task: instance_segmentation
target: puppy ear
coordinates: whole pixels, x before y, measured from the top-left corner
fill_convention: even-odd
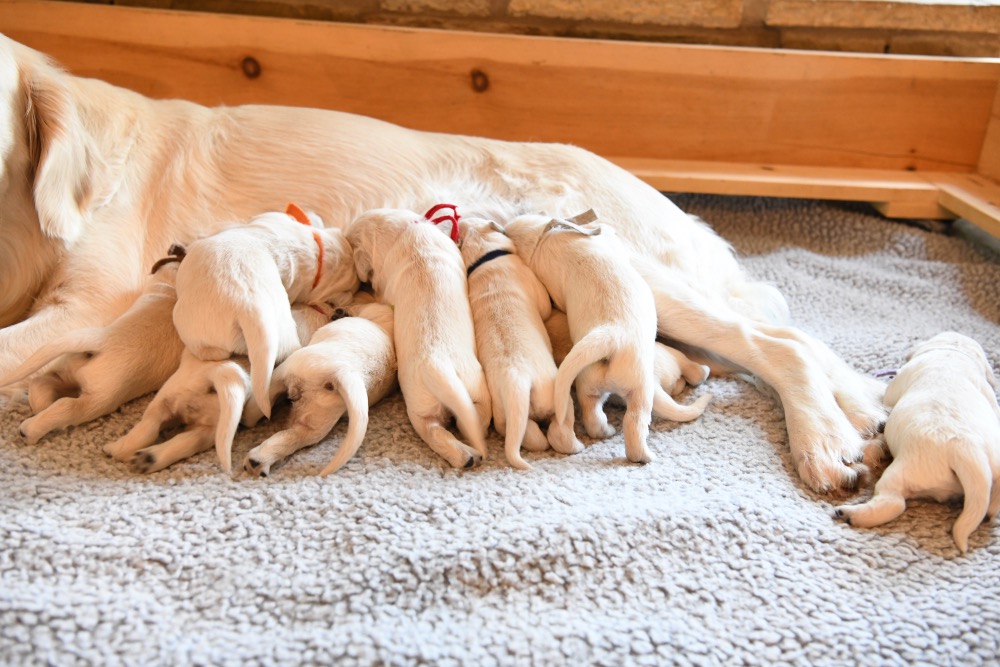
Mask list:
[[[22,80],[26,96],[25,119],[36,209],[42,231],[50,237],[60,239],[70,246],[80,236],[86,223],[92,191],[89,175],[92,166],[88,156],[85,133],[70,91],[63,80],[67,75],[48,63],[39,61],[22,71]]]
[[[355,248],[353,252],[353,256],[356,273],[361,282],[366,283],[370,282],[374,271],[371,257],[367,252],[359,248]]]

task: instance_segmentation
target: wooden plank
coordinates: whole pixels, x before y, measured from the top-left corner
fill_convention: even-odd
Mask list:
[[[994,180],[1000,180],[1000,86],[998,86],[986,134],[984,138],[978,166],[976,171]]]
[[[156,97],[184,97],[207,104],[261,102],[334,108],[370,115],[416,128],[524,140],[560,141],[577,144],[606,155],[681,160],[905,170],[973,171],[978,163],[1000,76],[1000,61],[799,52],[531,37],[350,25],[282,19],[142,9],[66,2],[11,1],[0,3],[0,31],[57,58],[76,73],[102,78]],[[259,76],[248,78],[242,65],[250,57],[259,67]]]
[[[954,214],[940,205],[939,187],[928,180],[930,176],[923,173],[902,171],[809,167],[778,165],[655,160],[639,158],[611,158],[616,162],[661,191],[717,194],[821,199],[871,202],[886,217],[944,219],[954,218]]]
[[[1000,184],[983,176],[974,174],[965,175],[951,174],[940,174],[937,179],[940,190],[940,203],[946,208],[996,237],[1000,239]]]

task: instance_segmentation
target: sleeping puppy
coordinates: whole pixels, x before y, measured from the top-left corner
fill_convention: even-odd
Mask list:
[[[903,513],[907,499],[924,497],[944,502],[964,495],[964,506],[952,529],[953,540],[962,553],[967,552],[969,535],[983,520],[992,518],[1000,509],[1000,407],[996,399],[997,380],[982,348],[976,341],[956,332],[944,332],[915,346],[909,355],[908,360],[886,389],[885,401],[890,410],[884,431],[884,442],[893,458],[875,486],[873,497],[865,503],[837,507],[834,515],[855,526],[872,527],[891,521]]]
[[[177,263],[162,264],[148,277],[144,291],[130,308],[108,326],[72,330],[64,333],[37,350],[6,378],[0,379],[0,386],[20,382],[43,367],[52,364],[44,373],[31,378],[28,384],[28,400],[34,415],[21,423],[19,431],[28,444],[33,444],[50,432],[89,421],[112,412],[128,401],[157,390],[178,367],[183,346],[171,322],[171,313],[176,301],[175,282]]]
[[[654,457],[646,443],[658,386],[653,373],[657,329],[655,305],[652,292],[630,263],[628,254],[612,229],[604,225],[582,228],[570,221],[556,220],[540,215],[523,215],[509,222],[504,229],[518,252],[546,288],[556,306],[566,313],[573,346],[559,367],[555,385],[556,423],[571,427],[574,420],[570,386],[582,374],[577,396],[588,435],[594,438],[608,437],[614,433],[602,410],[608,394],[617,394],[625,401],[624,434],[627,458],[634,462],[651,462]],[[700,415],[711,396],[704,396],[687,408],[662,402],[659,407],[671,419],[688,421]],[[589,212],[577,217],[577,221],[591,221],[596,218]]]
[[[121,461],[128,461],[135,472],[155,472],[215,446],[221,466],[227,473],[231,471],[232,442],[244,412],[257,416],[262,412],[252,397],[249,359],[242,355],[219,361],[203,361],[184,348],[177,371],[167,379],[146,408],[141,419],[125,436],[103,448],[104,452]],[[330,320],[331,314],[321,305],[298,305],[292,310],[296,325],[303,335],[311,336],[316,330]],[[183,425],[181,431],[164,442],[157,443],[161,431]],[[244,418],[244,423],[254,423],[256,419]]]
[[[269,402],[285,392],[292,403],[288,426],[250,451],[244,461],[244,470],[263,477],[268,476],[272,465],[300,449],[317,443],[328,434],[346,411],[349,418],[348,430],[336,454],[320,474],[326,476],[340,469],[358,450],[366,434],[369,408],[392,390],[396,382],[396,361],[393,343],[393,310],[386,305],[372,303],[347,306],[344,310],[349,316],[334,320],[317,330],[307,345],[295,351],[276,369],[271,382]]]
[[[568,454],[582,451],[583,447],[571,429],[562,428],[555,422],[550,423],[547,437],[542,432],[536,419],[550,420],[554,415],[553,392],[557,370],[543,320],[551,315],[551,301],[548,293],[534,274],[517,255],[513,244],[497,223],[483,219],[466,218],[459,223],[462,257],[466,267],[469,298],[473,316],[478,357],[483,367],[490,392],[494,427],[505,439],[506,458],[511,465],[520,469],[531,469],[520,455],[520,447],[533,451],[545,450],[550,443],[556,451]]]
[[[688,386],[698,386],[708,378],[710,373],[709,367],[693,360],[680,350],[656,340],[654,362],[654,374],[663,390],[671,396],[677,396]],[[573,343],[569,333],[569,326],[566,314],[554,308],[545,322],[545,327],[552,345],[554,359],[557,365],[561,363],[572,347]],[[608,400],[615,400],[614,395]]]
[[[324,302],[340,305],[347,303],[359,284],[350,260],[351,250],[340,230],[313,227],[299,208],[290,205],[288,213],[271,212],[256,217],[249,224],[234,226],[191,243],[177,274],[177,303],[173,312],[174,324],[187,349],[195,356],[205,361],[223,361],[235,353],[249,356],[252,385],[257,395],[266,397],[274,365],[301,345],[290,307],[291,303]],[[265,416],[270,416],[270,405],[260,405]]]
[[[475,337],[466,284],[466,271],[459,251],[444,233],[415,213],[399,209],[375,209],[362,214],[351,223],[346,234],[353,249],[356,271],[363,282],[370,282],[377,298],[394,308],[394,342],[398,365],[398,379],[412,426],[428,446],[456,468],[467,468],[478,464],[487,454],[485,436],[491,417],[491,401],[483,370],[475,354]],[[446,428],[449,415],[453,415],[461,432],[472,446],[460,442]]]

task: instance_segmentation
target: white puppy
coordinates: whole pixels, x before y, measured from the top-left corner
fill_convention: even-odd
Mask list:
[[[628,254],[611,228],[605,225],[581,228],[567,221],[554,221],[542,215],[525,215],[512,220],[506,227],[506,233],[514,242],[517,251],[547,289],[557,307],[567,313],[570,335],[575,344],[559,367],[555,387],[556,421],[561,425],[573,425],[573,409],[570,394],[570,386],[581,375],[577,395],[587,433],[593,438],[608,437],[614,433],[603,411],[603,404],[609,394],[617,394],[625,401],[624,432],[627,459],[634,462],[650,462],[654,457],[646,442],[655,399],[659,415],[679,421],[688,421],[700,416],[711,395],[701,396],[692,406],[679,406],[659,388],[653,373],[657,329],[655,304],[651,290],[629,262]]]
[[[478,464],[486,455],[485,434],[491,418],[491,402],[483,370],[475,354],[475,337],[466,284],[466,271],[457,247],[445,234],[416,213],[397,209],[374,209],[353,220],[347,231],[358,275],[364,282],[370,282],[377,297],[394,308],[394,342],[398,365],[398,378],[410,421],[421,438],[453,467],[466,468]],[[449,414],[455,417],[459,429],[472,445],[468,446],[456,439],[445,427]]]
[[[888,522],[902,514],[909,498],[929,498],[942,502],[964,496],[964,507],[952,529],[953,538],[961,553],[967,552],[969,535],[986,518],[992,518],[1000,509],[1000,408],[996,396],[997,380],[981,346],[967,336],[954,332],[944,332],[915,346],[909,355],[908,360],[886,389],[885,400],[890,412],[884,430],[885,443],[893,458],[875,486],[873,497],[866,503],[836,507],[835,515],[856,526],[871,527]]]
[[[292,353],[274,372],[269,400],[273,401],[280,393],[286,393],[292,402],[288,426],[250,451],[243,462],[245,471],[264,477],[268,476],[272,465],[304,447],[315,444],[328,435],[346,410],[349,420],[348,430],[336,454],[320,474],[326,476],[340,469],[358,450],[366,434],[369,407],[389,393],[396,385],[396,359],[393,344],[393,310],[387,305],[372,303],[346,306],[347,315],[318,329],[307,345]]]
[[[246,424],[254,423],[262,411],[252,399],[249,359],[242,355],[219,361],[203,361],[184,348],[177,371],[167,379],[146,408],[140,421],[122,438],[104,447],[104,452],[121,461],[128,461],[136,472],[154,472],[215,446],[220,464],[227,473],[231,471],[232,442],[244,412],[251,416],[243,419]],[[292,310],[295,324],[303,337],[307,337],[330,320],[330,314],[324,305],[298,305]],[[185,428],[164,442],[157,444],[160,432],[181,425]]]
[[[249,224],[234,226],[190,244],[177,275],[177,302],[173,314],[174,324],[187,349],[195,356],[206,361],[223,361],[235,353],[249,356],[252,385],[257,395],[266,397],[274,365],[301,345],[289,304],[313,302],[347,303],[359,284],[350,259],[350,248],[340,230],[313,227],[291,204],[288,213],[266,213],[255,218]],[[270,404],[259,405],[265,416],[270,416]]]
[[[549,445],[561,453],[575,453],[584,449],[571,429],[562,428],[555,422],[550,423],[547,438],[535,420],[554,417],[553,391],[557,370],[543,320],[551,315],[551,301],[547,290],[516,253],[513,243],[497,223],[483,219],[465,218],[460,223],[461,253],[466,266],[469,298],[474,320],[478,357],[483,366],[490,392],[494,427],[505,439],[505,451],[508,462],[519,470],[531,468],[520,455],[520,447],[533,451],[545,450]]]
[[[21,423],[19,432],[31,445],[52,431],[87,422],[112,412],[128,401],[157,390],[178,367],[183,346],[171,322],[171,313],[176,301],[175,282],[177,264],[169,263],[158,267],[147,279],[145,290],[131,307],[109,325],[68,331],[41,347],[8,376],[0,380],[0,387],[21,381],[45,366],[52,364],[44,373],[31,378],[28,384],[28,400],[34,415]]]
[[[677,396],[688,386],[698,386],[706,380],[710,373],[709,367],[693,360],[680,350],[656,340],[654,362],[654,375],[658,380],[662,389],[672,396]],[[568,320],[565,313],[554,308],[545,322],[545,327],[552,345],[554,361],[560,365],[574,344],[570,336]]]

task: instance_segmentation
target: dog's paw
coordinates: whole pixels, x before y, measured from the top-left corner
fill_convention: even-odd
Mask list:
[[[134,472],[142,474],[154,472],[163,469],[154,448],[147,448],[136,451],[129,460],[129,467]]]
[[[880,433],[888,414],[883,402],[886,386],[883,382],[848,369],[845,369],[834,378],[836,388],[834,395],[839,406],[856,431],[865,439],[873,437]]]
[[[271,462],[266,460],[251,451],[245,458],[243,464],[243,469],[252,476],[263,478],[267,478],[270,474]]]
[[[834,507],[831,513],[832,517],[849,525],[852,523],[850,510],[845,506]]]

